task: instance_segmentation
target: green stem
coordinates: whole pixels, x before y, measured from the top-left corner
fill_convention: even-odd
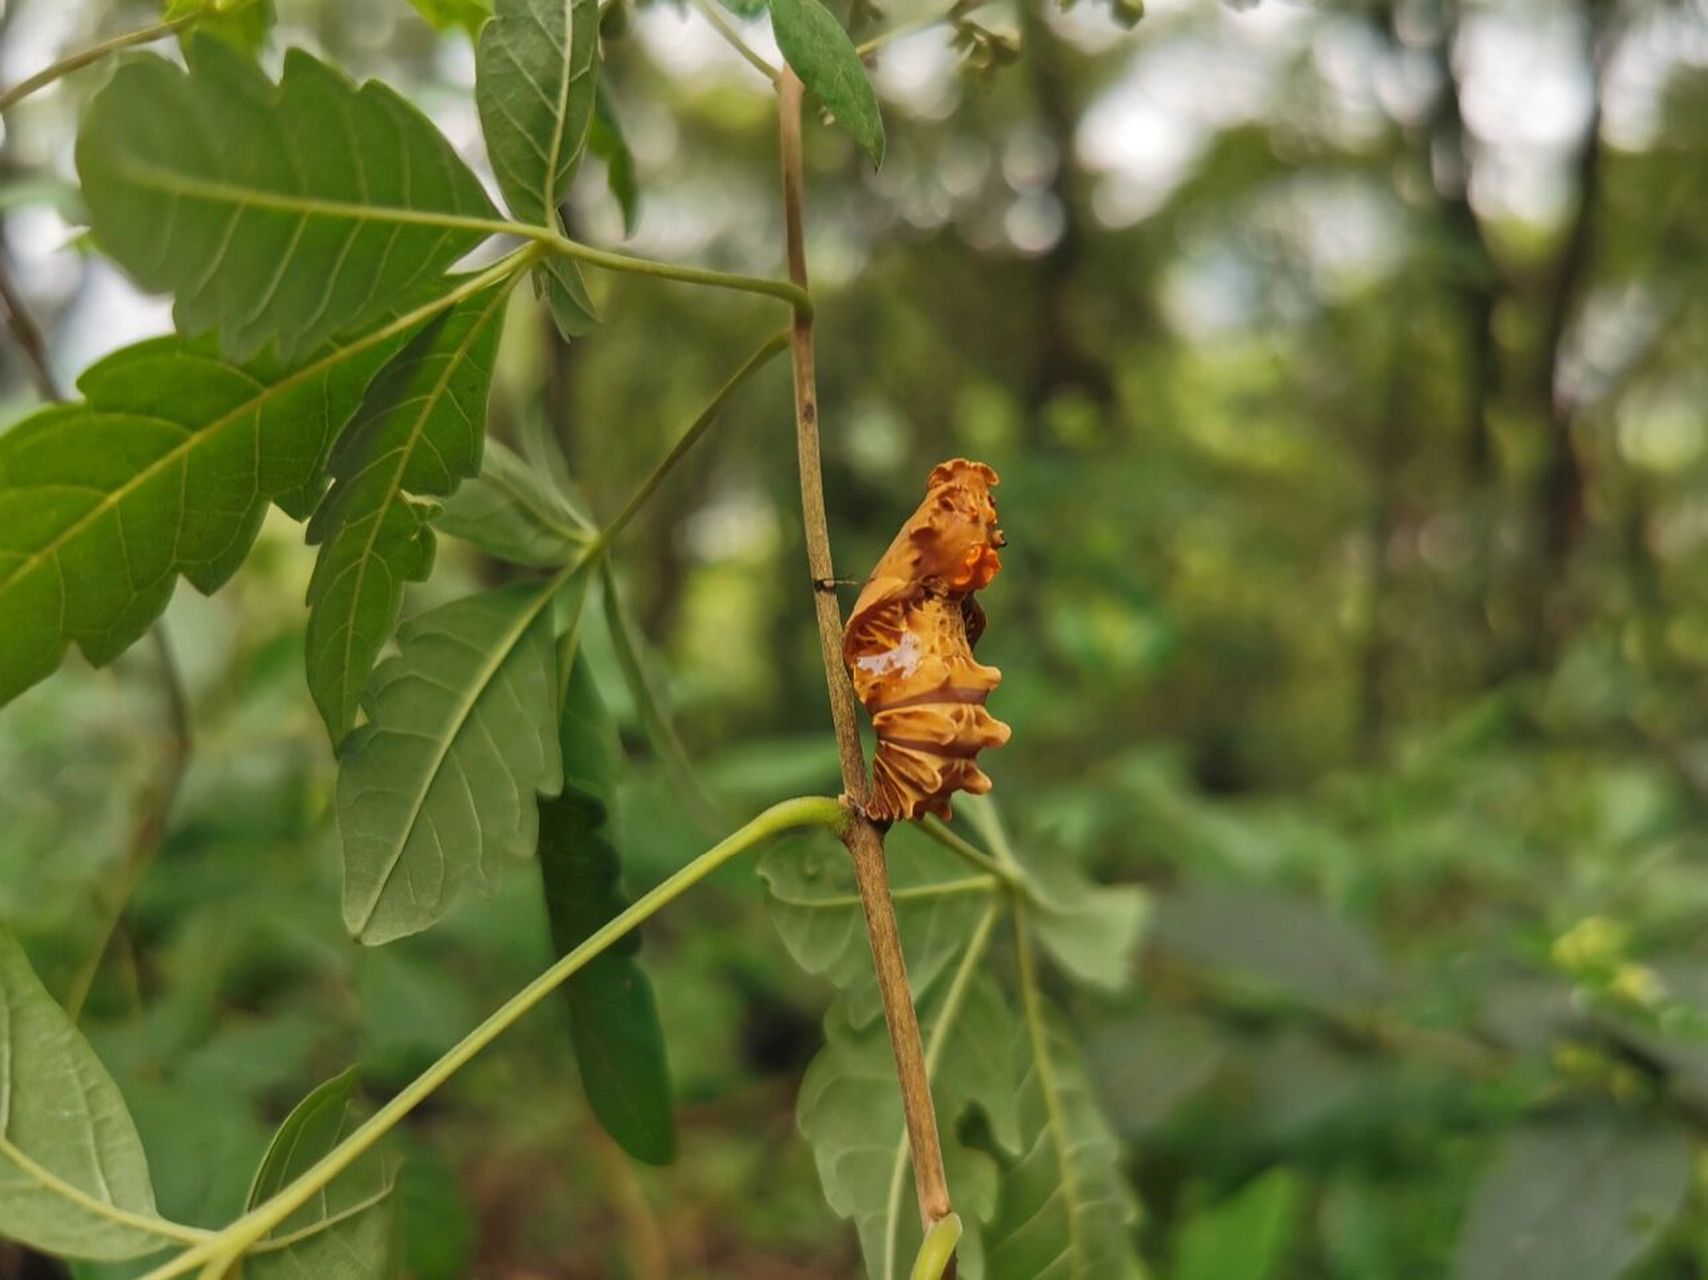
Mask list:
[[[0,94],[0,114],[8,111],[23,99],[61,78],[110,54],[132,46],[152,41],[180,30],[202,16],[199,10],[153,25],[118,35],[65,56]]]
[[[717,9],[716,4],[703,0],[691,0],[693,6],[731,47],[756,70],[770,82],[775,84],[782,73],[754,50]]]
[[[1081,1257],[1080,1217],[1071,1207],[1078,1203],[1077,1174],[1070,1156],[1066,1121],[1053,1061],[1050,1054],[1035,952],[1026,907],[1016,898],[1014,905],[1017,962],[1023,1013],[1052,1144],[1056,1154],[1058,1186],[1069,1211],[1065,1214],[1068,1233],[1068,1252],[1077,1272]]]
[[[893,890],[890,896],[895,903],[920,901],[966,894],[993,893],[1002,886],[1002,881],[992,875],[977,875],[954,880]],[[846,894],[803,901],[778,898],[785,905],[804,910],[838,910],[860,907],[863,901],[858,895]]]
[[[921,825],[923,833],[967,862],[1010,888],[1018,887],[1019,879],[1011,868],[983,852],[945,824],[940,818],[930,814]]]
[[[738,387],[788,344],[788,334],[780,333],[770,339],[728,379],[701,413],[663,459],[658,463],[615,518],[606,525],[599,535],[599,542],[607,544],[617,536],[680,460],[712,426],[720,410]]]
[[[187,1250],[146,1274],[143,1280],[167,1280],[215,1260],[236,1259],[354,1163],[451,1076],[545,998],[562,983],[652,915],[737,856],[771,836],[797,827],[820,826],[840,833],[849,823],[849,812],[839,800],[826,797],[800,797],[774,805],[645,894],[521,989],[326,1155],[270,1199],[201,1244]]]
[[[963,1232],[963,1226],[958,1214],[951,1213],[932,1226],[925,1236],[910,1275],[910,1280],[941,1280],[955,1256],[955,1251]]]
[[[874,36],[858,45],[856,52],[862,58],[870,56],[889,43],[909,35],[915,34],[968,15],[985,6],[988,0],[978,0],[972,4],[960,0],[944,12],[907,21]]]
[[[725,824],[720,812],[721,806],[703,785],[666,710],[640,653],[638,631],[618,592],[613,569],[608,558],[600,566],[604,595],[606,620],[615,655],[651,744],[671,775],[679,794],[701,827],[720,828]]]

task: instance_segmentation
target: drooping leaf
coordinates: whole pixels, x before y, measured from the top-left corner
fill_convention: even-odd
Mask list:
[[[833,1004],[825,1017],[826,1045],[807,1070],[797,1104],[798,1124],[813,1150],[826,1200],[834,1211],[855,1221],[869,1278],[895,1280],[906,1276],[921,1237],[894,1061],[882,1023],[854,1024],[846,996]],[[974,1224],[986,1222],[996,1209],[997,1166],[990,1156],[956,1139],[957,1125],[974,1110],[981,1112],[995,1144],[1012,1153],[1019,1150],[1020,1124],[1014,1067],[1015,1022],[994,982],[970,973],[966,984],[951,984],[921,1007],[921,1023],[932,1068],[933,1093],[949,1183],[954,1189],[956,1209],[970,1226],[959,1250],[959,1274],[969,1280],[983,1275],[983,1248]]]
[[[822,975],[848,995],[846,1017],[863,1029],[882,1014],[876,986],[862,980],[870,975],[871,958],[855,881],[847,852],[832,839],[807,836],[780,842],[762,856],[758,871],[767,884],[771,919],[795,961],[810,973]],[[886,859],[912,987],[918,997],[930,989],[958,954],[977,921],[991,888],[990,882],[968,873],[964,865],[910,826],[896,826],[886,844]]]
[[[370,1149],[264,1237],[245,1258],[243,1275],[264,1280],[289,1280],[310,1275],[318,1280],[383,1280],[398,1272],[395,1174],[380,1151]],[[246,1206],[252,1209],[270,1199],[338,1145],[354,1126],[349,1112],[357,1075],[352,1068],[314,1088],[288,1115],[276,1133],[255,1175]]]
[[[590,536],[577,514],[548,483],[541,482],[517,455],[497,440],[486,441],[480,473],[457,488],[444,505],[434,523],[439,532],[461,539],[492,555],[515,564],[536,567],[557,567],[567,562]]]
[[[0,703],[51,673],[74,641],[91,662],[104,665],[139,637],[166,605],[180,574],[208,593],[230,577],[252,544],[269,500],[305,516],[330,442],[359,404],[363,388],[404,337],[381,326],[366,336],[324,349],[293,368],[265,355],[240,366],[220,358],[204,343],[165,337],[128,347],[96,363],[78,380],[84,402],[46,408],[0,436],[0,618]]]
[[[173,1240],[158,1218],[145,1155],[137,1131],[115,1084],[86,1041],[40,983],[20,945],[7,929],[0,928],[0,1234],[49,1252],[89,1258],[120,1259],[155,1252]]]
[[[1511,1280],[1515,1277],[1545,1276],[1552,1280],[1612,1280],[1652,1247],[1682,1204],[1691,1180],[1690,1145],[1678,1125],[1598,1113],[1518,1129],[1507,1137],[1501,1155],[1475,1188],[1458,1243],[1453,1274],[1457,1280]]]
[[[1119,1166],[1120,1150],[1086,1081],[1074,1045],[1039,1012],[1028,1011],[1027,1034],[1020,1038],[1022,1156],[1002,1174],[999,1206],[986,1235],[989,1280],[1137,1280],[1141,1272],[1129,1230],[1138,1212]]]
[[[448,31],[454,28],[461,28],[471,36],[477,36],[482,26],[491,17],[492,7],[490,0],[411,0],[412,5],[436,31]]]
[[[607,185],[622,213],[625,236],[632,235],[638,222],[639,208],[639,190],[632,155],[609,93],[601,80],[596,91],[594,116],[589,135],[589,150],[605,163]]]
[[[599,314],[587,291],[585,281],[576,262],[561,256],[548,259],[535,268],[533,277],[536,294],[544,294],[557,331],[567,341],[572,341],[591,331],[599,322]]]
[[[883,162],[885,135],[877,98],[853,43],[831,12],[818,0],[770,0],[773,27],[779,49],[805,86],[815,94],[877,166]]]
[[[162,12],[164,18],[171,20],[191,14],[197,15],[189,27],[181,29],[180,38],[186,43],[196,32],[216,36],[252,56],[262,48],[277,19],[273,0],[246,0],[242,3],[221,5],[215,0],[166,0]]]
[[[398,631],[399,653],[378,666],[362,699],[370,720],[351,735],[341,753],[336,807],[344,848],[344,919],[352,935],[373,946],[433,925],[467,887],[486,892],[505,860],[532,855],[537,841],[537,795],[558,792],[562,776],[557,730],[557,677],[550,606],[561,585],[555,577],[542,584],[516,584],[455,601],[408,620]],[[573,594],[584,588],[580,575],[569,586]]]
[[[224,42],[202,37],[190,43],[188,73],[151,54],[124,61],[88,107],[77,140],[77,163],[97,242],[145,288],[176,293],[177,328],[195,334],[217,326],[224,351],[241,359],[275,338],[286,360],[318,346],[435,278],[485,235],[433,219],[495,215],[478,181],[429,122],[392,90],[374,81],[358,88],[300,49],[289,51],[277,86]]]
[[[414,337],[375,377],[355,418],[338,439],[327,464],[334,483],[308,527],[309,542],[322,544],[307,596],[311,607],[307,633],[309,687],[335,741],[351,728],[365,680],[396,619],[405,581],[425,579],[434,559],[434,537],[421,497],[447,495],[480,467],[487,396],[508,288],[500,283],[464,299]]]
[[[635,959],[640,933],[632,931],[564,983],[576,1060],[590,1106],[604,1128],[631,1156],[651,1164],[667,1164],[675,1158],[676,1144],[670,1079],[663,1034],[650,981]],[[621,864],[609,832],[611,798],[619,749],[615,727],[599,696],[585,659],[576,655],[563,702],[560,739],[565,781],[561,795],[540,801],[539,859],[554,951],[566,955],[630,904],[620,886]]]
[[[598,0],[496,0],[493,19],[482,30],[476,57],[476,102],[493,170],[506,202],[516,218],[537,226],[557,227],[557,212],[579,162],[593,116],[596,78]]]
[[[1286,1168],[1277,1168],[1257,1179],[1230,1198],[1193,1218],[1184,1229],[1175,1275],[1178,1280],[1266,1280],[1277,1274],[1292,1239],[1301,1187],[1298,1175]]]

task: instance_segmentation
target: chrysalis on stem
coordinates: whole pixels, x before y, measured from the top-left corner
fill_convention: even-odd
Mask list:
[[[875,820],[915,819],[932,812],[950,818],[949,797],[956,791],[984,794],[992,782],[975,764],[978,751],[1007,743],[1011,731],[983,706],[1002,678],[999,670],[977,663],[971,651],[984,629],[985,617],[973,594],[989,585],[1001,567],[997,550],[1005,544],[989,489],[999,482],[994,470],[982,463],[957,458],[935,467],[928,479],[926,496],[867,579],[844,631],[843,648],[857,694],[870,713],[878,740],[868,815]]]

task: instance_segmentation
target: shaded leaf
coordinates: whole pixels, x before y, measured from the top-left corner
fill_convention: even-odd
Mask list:
[[[351,735],[341,753],[336,805],[344,849],[344,917],[348,930],[366,944],[380,944],[425,928],[440,918],[465,887],[487,892],[505,859],[531,855],[537,842],[537,794],[552,794],[562,786],[556,710],[557,677],[550,606],[562,583],[555,577],[543,584],[516,584],[451,602],[409,620],[398,630],[399,653],[377,667],[363,700],[370,720]],[[584,580],[578,576],[571,587],[578,601]]]
[[[189,73],[154,55],[127,59],[90,103],[78,135],[77,162],[96,240],[142,287],[176,293],[175,318],[180,331],[197,334],[217,325],[223,350],[241,358],[275,339],[287,360],[383,310],[436,276],[485,237],[482,232],[433,224],[433,216],[490,218],[494,212],[479,183],[427,119],[386,86],[372,81],[359,88],[297,48],[289,51],[277,86],[222,41],[199,37],[188,48]]]
[[[635,1158],[654,1164],[668,1164],[677,1153],[670,1080],[662,1029],[651,985],[635,959],[641,934],[632,932],[590,962],[564,984],[577,1063],[590,1106],[607,1132]],[[619,884],[622,864],[610,838],[610,804],[620,750],[614,724],[600,699],[584,657],[576,655],[563,703],[560,737],[565,782],[561,796],[540,801],[539,859],[554,951],[561,958],[630,905]]]
[[[856,1222],[868,1276],[876,1280],[896,1280],[907,1275],[921,1237],[893,1055],[882,1023],[855,1023],[845,996],[833,1003],[825,1018],[826,1044],[804,1077],[797,1105],[798,1124],[812,1148],[827,1202],[835,1212]],[[975,1111],[982,1115],[995,1144],[1013,1153],[1019,1150],[1020,1124],[1014,1069],[1015,1023],[996,985],[988,979],[971,975],[951,1004],[954,983],[921,1006],[921,1026],[931,1060],[934,1102],[944,1143],[945,1166],[958,1211],[970,1225],[987,1221],[996,1209],[997,1167],[991,1156],[956,1139],[959,1122]],[[983,1275],[983,1250],[977,1231],[969,1229],[959,1247],[959,1274],[967,1280]]]
[[[608,91],[601,80],[596,93],[594,116],[589,135],[588,149],[605,163],[607,185],[621,211],[625,236],[633,235],[638,222],[639,192],[633,158]]]
[[[1029,1014],[1028,1034],[1020,1039],[1020,1113],[1023,1151],[1018,1161],[1003,1172],[998,1210],[986,1234],[987,1274],[993,1280],[1130,1280],[1142,1275],[1130,1234],[1138,1210],[1119,1166],[1120,1150],[1085,1079],[1072,1042],[1052,1026],[1041,1025]]]
[[[1599,1112],[1517,1130],[1507,1137],[1501,1154],[1474,1191],[1458,1243],[1453,1274],[1459,1280],[1610,1280],[1652,1247],[1683,1202],[1692,1175],[1689,1144],[1678,1126]]]
[[[1291,1243],[1302,1186],[1296,1173],[1280,1167],[1253,1181],[1233,1196],[1194,1217],[1184,1228],[1175,1280],[1267,1280],[1275,1274]]]
[[[847,994],[846,1017],[864,1029],[881,1015],[881,999],[870,979],[871,957],[856,885],[847,851],[831,837],[806,836],[777,843],[760,858],[759,873],[766,882],[771,918],[794,960],[810,973],[821,975]],[[991,887],[969,873],[965,865],[910,826],[896,826],[886,842],[886,859],[911,982],[917,997],[928,991],[958,955],[981,914]]]
[[[567,562],[590,536],[577,514],[550,485],[538,479],[517,455],[498,441],[489,439],[485,445],[480,474],[458,486],[435,519],[436,528],[511,563],[536,567],[557,567]]]
[[[122,349],[89,368],[78,381],[84,402],[44,408],[0,437],[0,617],[0,702],[53,672],[72,641],[96,665],[105,664],[138,638],[163,610],[181,573],[203,592],[212,592],[233,573],[252,545],[269,499],[300,516],[312,500],[323,457],[378,367],[403,339],[382,329],[346,345],[331,347],[293,368],[265,355],[240,366],[218,358],[206,344],[165,337]]]
[[[68,1017],[49,996],[12,933],[0,927],[0,1166],[0,1234],[43,1250],[80,1257],[118,1259],[154,1252],[174,1238],[151,1225],[158,1222],[146,1159],[137,1130],[112,1079]]]
[[[774,33],[781,53],[806,87],[813,91],[877,166],[882,164],[885,147],[885,134],[877,99],[854,45],[834,16],[817,0],[770,0]]]
[[[396,620],[405,581],[425,579],[434,559],[434,537],[420,496],[445,496],[480,468],[487,396],[508,288],[502,283],[465,298],[414,337],[375,377],[354,420],[338,439],[327,464],[334,483],[308,527],[308,541],[322,544],[307,596],[311,609],[307,632],[309,688],[335,741],[351,728],[365,681]]]
[[[1380,996],[1385,986],[1384,966],[1375,942],[1360,927],[1307,899],[1277,891],[1189,887],[1159,899],[1151,934],[1157,947],[1246,982],[1277,988],[1316,1007],[1366,1004]]]
[[[410,0],[411,4],[435,30],[446,31],[459,27],[472,36],[477,36],[482,26],[491,17],[492,7],[490,0]]]
[[[476,59],[476,102],[493,170],[506,203],[517,218],[530,224],[557,227],[558,207],[567,192],[584,147],[593,116],[596,76],[598,0],[496,0],[493,17],[481,32]]]
[[[247,0],[243,3],[225,8],[217,7],[217,0],[167,0],[161,13],[165,19],[171,20],[193,13],[200,15],[190,27],[181,29],[181,42],[188,42],[196,32],[216,36],[253,57],[263,47],[276,21],[276,13],[273,0]]]
[[[556,328],[565,341],[572,341],[591,331],[599,322],[599,314],[587,291],[586,285],[578,264],[569,258],[553,257],[547,259],[534,269],[533,276],[536,295],[544,294]]]
[[[243,1276],[288,1280],[309,1275],[319,1280],[373,1280],[398,1274],[397,1219],[394,1196],[395,1175],[379,1150],[369,1150],[258,1242],[244,1259]],[[258,1168],[246,1206],[251,1210],[270,1199],[337,1146],[355,1126],[349,1111],[357,1074],[352,1068],[314,1088],[288,1115],[276,1133]]]

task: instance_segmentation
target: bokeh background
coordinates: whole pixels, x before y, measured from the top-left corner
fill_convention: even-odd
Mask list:
[[[1451,1275],[1680,1278],[1708,1275],[1708,946],[1708,12],[1698,0],[1402,0],[1396,3],[1158,0],[1131,34],[1096,0],[1074,7],[989,5],[974,16],[1024,52],[989,73],[963,65],[941,26],[887,44],[874,61],[890,152],[875,174],[841,133],[809,123],[809,224],[832,532],[841,571],[863,576],[941,458],[965,453],[995,465],[1010,545],[980,656],[1006,673],[993,705],[1015,736],[988,764],[1012,824],[1153,899],[1140,982],[1120,1001],[1063,991],[1145,1208],[1139,1239],[1158,1276],[1172,1276],[1192,1233],[1263,1241],[1261,1280],[1392,1280]],[[329,750],[300,673],[308,558],[299,529],[275,513],[250,564],[213,600],[181,587],[166,624],[190,690],[195,750],[158,856],[141,877],[83,1019],[143,1128],[164,1212],[216,1223],[238,1207],[271,1123],[313,1082],[356,1060],[376,1095],[402,1084],[544,962],[548,945],[532,879],[518,875],[426,936],[362,952],[341,931]],[[853,1232],[826,1209],[792,1109],[829,989],[789,964],[746,864],[650,924],[644,958],[658,990],[680,1100],[683,1156],[666,1171],[628,1163],[589,1120],[558,1022],[536,1017],[465,1071],[404,1132],[409,1268],[416,1277],[820,1277],[856,1272]],[[837,785],[799,533],[787,374],[779,363],[753,384],[625,539],[619,570],[691,756],[732,807]],[[74,664],[0,713],[0,917],[21,932],[52,991],[78,983],[153,797],[170,722],[147,644],[101,673]],[[596,162],[586,163],[572,202],[576,235],[645,254],[767,275],[781,270],[773,108],[767,88],[695,12],[657,2],[607,45],[605,75],[635,158],[641,199],[632,236]],[[499,437],[548,428],[594,507],[607,516],[777,318],[763,300],[597,276],[604,326],[569,349],[535,313],[510,326],[491,413]],[[71,138],[100,70],[79,74],[8,116],[0,150],[4,253],[67,381],[98,355],[170,326],[166,303],[140,294],[81,244]],[[293,43],[400,86],[482,167],[467,35],[435,32],[404,0],[283,0],[270,65]],[[621,839],[631,885],[654,881],[706,843],[649,753],[598,626],[588,639],[632,752]],[[0,83],[13,83],[66,50],[152,20],[145,4],[12,0],[0,6]],[[416,608],[499,572],[449,540]],[[1529,1231],[1531,1269],[1475,1272],[1480,1236],[1508,1222]],[[36,403],[26,367],[0,349],[0,422]],[[861,37],[936,10],[889,0],[858,6]],[[0,1248],[0,1275],[61,1274]]]

